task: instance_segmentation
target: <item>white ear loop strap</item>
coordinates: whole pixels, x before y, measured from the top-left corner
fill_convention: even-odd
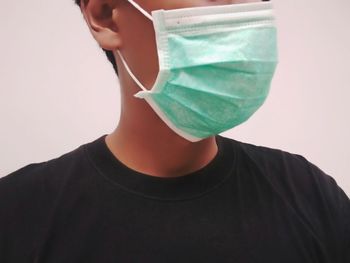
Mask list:
[[[132,72],[125,60],[123,56],[119,50],[116,50],[121,59],[122,62],[128,73],[138,86],[144,91],[148,91],[137,78]]]
[[[152,21],[153,21],[153,19],[151,15],[146,11],[138,4],[135,2],[133,1],[135,0],[126,0],[131,4],[137,9],[144,15],[149,19]]]
[[[144,91],[148,91],[137,78],[132,72],[128,65],[123,56],[119,50],[116,50],[126,70],[130,76],[140,88]],[[146,11],[138,4],[132,0],[126,0],[131,4],[144,15],[149,19],[152,21],[153,21],[153,19],[151,15]]]

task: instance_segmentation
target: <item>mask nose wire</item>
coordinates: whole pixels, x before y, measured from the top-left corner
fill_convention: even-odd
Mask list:
[[[138,4],[133,0],[126,0],[131,4],[145,16],[152,21],[153,21],[153,19],[151,15],[146,11]]]

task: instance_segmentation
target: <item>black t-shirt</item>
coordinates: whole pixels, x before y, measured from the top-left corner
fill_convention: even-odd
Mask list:
[[[106,145],[105,135],[55,159],[46,162],[28,165],[0,179],[0,263],[30,262],[35,263],[118,263],[149,263],[198,263],[214,262],[225,263],[350,263],[350,200],[332,177],[328,176],[301,156],[274,149],[249,144],[216,135],[219,151],[215,158],[205,167],[195,172],[175,178],[159,178],[134,171],[117,160]]]

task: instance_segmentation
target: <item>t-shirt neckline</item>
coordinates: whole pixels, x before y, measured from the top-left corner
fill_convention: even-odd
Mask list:
[[[218,148],[217,154],[207,165],[200,169],[182,176],[166,178],[153,176],[136,171],[128,167],[116,158],[108,147],[105,140],[107,133],[94,141],[83,146],[88,157],[100,174],[112,184],[130,193],[138,195],[147,198],[165,200],[182,200],[195,198],[205,194],[215,189],[220,185],[231,175],[237,161],[237,156],[235,148],[230,139],[217,135],[215,137]]]

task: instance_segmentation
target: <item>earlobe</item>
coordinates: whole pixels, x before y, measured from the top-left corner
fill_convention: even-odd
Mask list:
[[[115,50],[120,48],[121,42],[121,38],[118,27],[117,23],[118,11],[116,6],[113,0],[90,0],[88,1],[81,1],[81,9],[85,20],[88,26],[90,31],[95,39],[99,44],[101,48],[108,50]]]

